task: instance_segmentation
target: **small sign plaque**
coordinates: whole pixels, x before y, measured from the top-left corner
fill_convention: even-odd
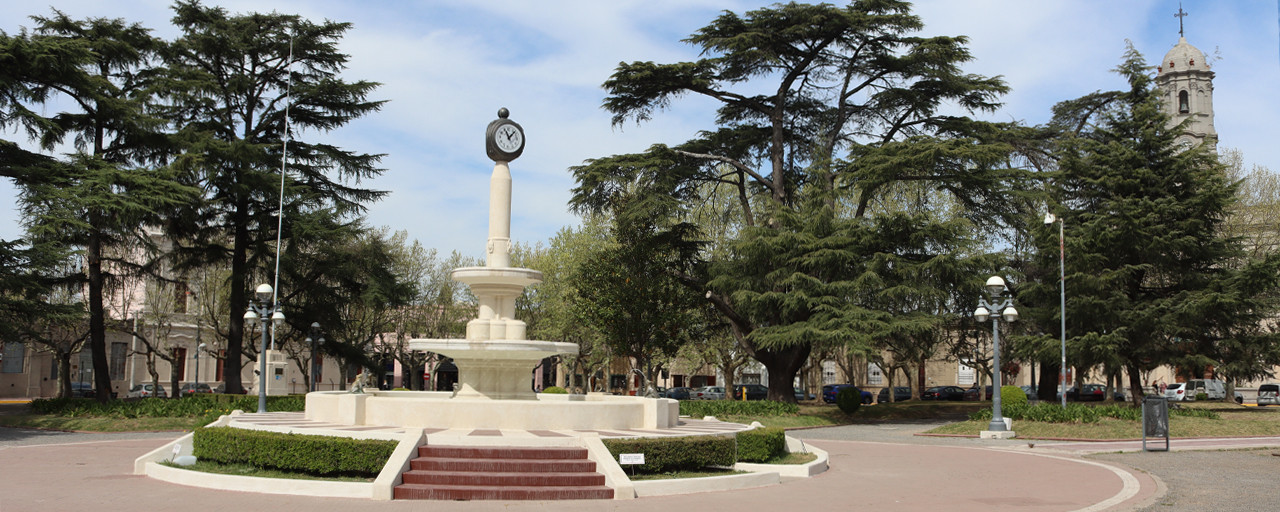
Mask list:
[[[644,457],[644,453],[635,453],[631,454],[619,454],[619,464],[627,464],[631,465],[640,464],[640,465],[645,464]]]

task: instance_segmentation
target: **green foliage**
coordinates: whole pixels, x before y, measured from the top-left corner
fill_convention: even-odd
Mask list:
[[[616,460],[621,453],[643,453],[645,457],[645,464],[636,466],[635,470],[642,473],[659,473],[682,470],[693,470],[709,466],[730,467],[737,461],[735,436],[689,436],[687,437],[615,439],[603,439],[602,441]],[[627,467],[628,472],[633,468]]]
[[[1200,401],[1204,401],[1208,400],[1208,394],[1206,393],[1197,393],[1195,396],[1195,400]]]
[[[682,400],[679,404],[681,415],[699,418],[706,416],[714,416],[720,418],[728,416],[778,416],[795,415],[799,413],[799,405],[792,403],[788,403],[770,400],[750,401],[718,400]]]
[[[1002,414],[1006,417],[1016,420],[1056,423],[1095,423],[1104,417],[1130,421],[1141,421],[1141,408],[1124,405],[1114,405],[1092,406],[1076,403],[1069,403],[1065,409],[1056,403],[1042,403],[1032,405],[1028,403],[1016,404],[1002,404]],[[1220,415],[1213,411],[1205,409],[1178,408],[1170,410],[1170,415],[1219,419]],[[969,414],[969,419],[976,421],[990,421],[992,413],[991,409],[983,409]]]
[[[373,477],[380,472],[397,445],[395,441],[363,440],[341,437],[290,434],[225,427],[196,429],[193,441],[193,453],[197,458],[226,463],[245,463],[258,467],[300,472],[318,475],[357,475]]]
[[[209,424],[222,415],[230,414],[234,410],[252,412],[257,410],[257,396],[244,395],[202,394],[178,399],[151,398],[132,400],[113,400],[103,403],[90,399],[70,398],[36,399],[31,402],[32,413],[73,417],[101,417],[124,418],[151,417],[204,417]],[[305,397],[297,395],[267,397],[267,411],[272,412],[288,412],[303,411],[305,407]]]
[[[839,409],[845,413],[852,415],[861,407],[862,403],[861,391],[857,388],[849,386],[840,389],[836,396],[836,403]]]
[[[737,433],[737,460],[743,462],[750,462],[763,463],[777,456],[783,455],[787,452],[785,436],[785,429],[778,427],[765,427]]]
[[[1001,386],[1001,392],[1002,408],[1014,405],[1024,405],[1028,403],[1028,401],[1025,393],[1019,386],[1009,385]]]
[[[557,386],[552,386],[543,389],[541,393],[550,394],[569,394],[569,392],[564,388]]]

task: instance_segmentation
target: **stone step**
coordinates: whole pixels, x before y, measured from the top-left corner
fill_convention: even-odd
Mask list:
[[[554,486],[510,487],[422,484],[402,484],[394,489],[394,499],[474,500],[557,500],[580,499],[613,499],[613,489],[602,486],[574,486],[570,487]]]
[[[408,484],[426,484],[472,486],[603,486],[605,482],[605,475],[595,472],[578,472],[574,473],[564,472],[542,473],[510,472],[466,472],[444,471],[425,471],[411,470],[403,474],[403,483]]]
[[[574,473],[595,471],[595,462],[588,460],[520,459],[449,458],[420,457],[411,461],[411,470],[429,471],[476,472],[563,472]]]
[[[420,446],[418,450],[418,457],[443,458],[513,459],[587,459],[588,455],[586,448],[574,447],[522,447],[500,446]]]

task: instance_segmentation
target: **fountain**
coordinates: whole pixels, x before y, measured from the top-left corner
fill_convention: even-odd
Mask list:
[[[307,394],[306,418],[346,425],[373,425],[436,428],[589,429],[669,428],[678,425],[678,404],[675,400],[601,395],[547,395],[535,393],[531,387],[531,373],[542,359],[559,354],[577,354],[579,347],[572,343],[526,340],[526,323],[515,318],[515,300],[526,287],[541,281],[540,271],[510,267],[510,221],[512,185],[509,163],[521,155],[525,144],[523,128],[508,118],[509,112],[504,107],[486,131],[486,152],[495,163],[490,180],[489,230],[485,266],[457,268],[450,274],[454,280],[468,285],[478,299],[478,317],[468,322],[465,339],[411,339],[410,350],[436,353],[452,358],[458,369],[459,382],[454,392],[368,391],[362,393],[314,392]]]

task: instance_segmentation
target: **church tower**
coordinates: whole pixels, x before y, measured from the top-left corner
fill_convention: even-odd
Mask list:
[[[1185,133],[1178,138],[1179,143],[1187,147],[1202,143],[1208,144],[1208,150],[1215,152],[1218,140],[1214,125],[1213,96],[1213,75],[1202,51],[1188,43],[1183,33],[1181,18],[1187,14],[1179,9],[1180,37],[1178,43],[1167,53],[1157,67],[1156,85],[1160,89],[1162,110],[1171,116],[1174,125],[1190,119],[1185,128]]]

